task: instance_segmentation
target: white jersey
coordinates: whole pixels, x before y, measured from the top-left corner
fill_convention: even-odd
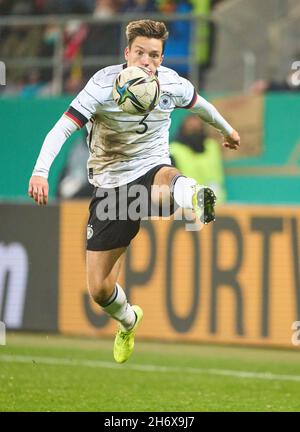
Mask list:
[[[179,76],[174,70],[160,66],[157,71],[161,90],[160,100],[155,109],[145,116],[125,114],[113,100],[112,93],[113,84],[118,74],[126,65],[121,64],[104,68],[96,73],[89,81],[85,87],[72,102],[69,109],[65,114],[71,118],[81,126],[88,121],[86,125],[89,133],[87,140],[90,153],[87,165],[90,183],[98,187],[112,188],[126,184],[138,178],[155,166],[162,164],[170,164],[169,151],[169,140],[170,114],[176,107],[191,108],[197,97],[194,87],[188,80]]]

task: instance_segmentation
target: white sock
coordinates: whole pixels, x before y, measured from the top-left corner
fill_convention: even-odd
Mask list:
[[[107,301],[105,305],[102,305],[103,310],[116,320],[121,324],[122,330],[127,331],[131,329],[135,323],[136,319],[136,315],[130,304],[127,301],[126,295],[122,288],[119,284],[116,284],[115,290],[112,295]]]
[[[198,183],[193,179],[182,176],[177,179],[174,186],[174,190],[173,195],[176,202],[180,207],[189,209],[193,209],[192,201],[192,197],[194,192],[191,186],[192,186]]]

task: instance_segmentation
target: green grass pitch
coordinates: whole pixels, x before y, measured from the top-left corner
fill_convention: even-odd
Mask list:
[[[8,333],[7,344],[0,347],[0,411],[95,411],[108,412],[167,411],[171,412],[190,411],[300,411],[300,349],[288,350],[191,344],[145,342],[137,341],[134,354],[125,365],[115,364],[112,357],[113,340],[78,338],[39,334]]]

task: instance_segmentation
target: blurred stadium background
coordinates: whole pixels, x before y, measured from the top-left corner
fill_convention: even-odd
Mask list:
[[[254,411],[299,410],[300,258],[300,120],[300,6],[298,0],[81,0],[0,0],[0,116],[1,120],[0,199],[0,317],[0,342],[1,384],[0,411],[15,410],[200,411],[247,410]],[[66,143],[52,168],[50,179],[50,205],[39,209],[27,197],[28,181],[45,135],[73,98],[96,70],[111,64],[123,62],[124,30],[128,21],[145,17],[163,20],[171,32],[164,63],[190,79],[198,91],[214,104],[241,134],[242,146],[240,152],[221,152],[225,178],[226,201],[219,205],[216,222],[201,231],[185,231],[183,222],[175,221],[145,221],[139,236],[134,240],[127,254],[121,280],[131,301],[144,307],[145,317],[132,365],[115,371],[110,352],[115,324],[95,308],[87,294],[85,278],[85,238],[88,198],[75,193],[84,183],[85,158],[84,137],[79,132]],[[173,115],[170,139],[174,139],[186,112],[178,109]],[[135,397],[125,405],[122,395],[130,392],[133,377]],[[108,398],[99,400],[97,382]],[[4,325],[7,331],[5,346]]]

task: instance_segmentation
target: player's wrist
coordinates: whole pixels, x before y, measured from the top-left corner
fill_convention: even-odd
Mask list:
[[[230,125],[227,129],[226,127],[226,130],[223,131],[223,134],[224,138],[230,138],[235,131]]]
[[[48,178],[48,173],[36,170],[35,169],[32,173],[32,177],[41,177],[47,180]]]

